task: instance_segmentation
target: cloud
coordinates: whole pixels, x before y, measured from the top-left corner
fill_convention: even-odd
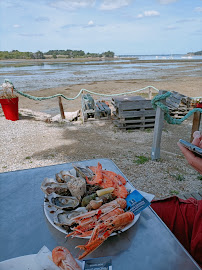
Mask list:
[[[157,1],[161,4],[166,4],[164,5],[168,4],[179,1],[177,0],[159,0]]]
[[[112,10],[121,8],[125,6],[128,6],[131,2],[131,0],[104,0],[100,7],[100,10]]]
[[[177,20],[176,23],[181,23],[192,22],[196,20],[192,18],[191,18],[187,18],[185,19]]]
[[[17,24],[14,24],[13,27],[15,28],[19,28],[21,26]]]
[[[78,24],[68,24],[61,27],[64,29],[78,28],[82,28],[80,29],[84,28],[95,27],[96,26],[92,20],[91,20],[86,24],[88,25]]]
[[[34,34],[26,33],[22,33],[18,35],[21,35],[19,36],[28,37],[41,37],[46,35],[43,34]]]
[[[197,12],[202,12],[202,7],[196,7],[195,10]]]
[[[165,27],[165,30],[176,30],[178,28],[174,25],[167,25],[169,26]]]
[[[50,21],[48,17],[42,16],[38,17],[35,19],[35,21],[40,22]]]
[[[91,19],[88,23],[89,27],[90,26],[94,25],[94,23]]]
[[[50,4],[51,7],[62,9],[71,10],[75,10],[80,8],[84,8],[93,7],[95,4],[95,0],[58,0],[60,1],[55,0],[57,1],[52,1]]]
[[[150,11],[145,11],[142,13],[137,15],[138,20],[139,19],[145,17],[153,17],[158,16],[161,14],[157,11],[152,10]]]

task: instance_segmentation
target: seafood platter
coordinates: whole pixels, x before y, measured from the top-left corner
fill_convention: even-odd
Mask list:
[[[90,253],[103,243],[107,238],[121,232],[125,231],[135,224],[141,214],[134,215],[132,212],[126,210],[126,198],[135,188],[122,176],[114,172],[103,169],[102,164],[98,162],[97,166],[85,166],[78,164],[72,164],[73,169],[56,173],[55,179],[47,178],[44,179],[41,185],[41,189],[45,193],[44,204],[44,211],[48,220],[55,228],[68,236],[90,239],[86,245],[76,247],[84,250],[84,253],[78,258],[81,259]]]

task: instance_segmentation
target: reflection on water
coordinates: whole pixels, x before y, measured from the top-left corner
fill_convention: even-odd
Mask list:
[[[2,84],[6,78],[11,80],[14,84],[16,88],[22,91],[38,90],[46,88],[60,87],[75,84],[87,83],[97,81],[119,80],[138,79],[160,80],[164,77],[189,76],[201,76],[201,62],[189,61],[177,61],[180,57],[176,58],[174,62],[170,61],[162,62],[158,60],[154,62],[136,61],[132,61],[128,59],[119,59],[103,61],[79,62],[51,62],[35,63],[19,61],[0,61],[0,84]],[[156,56],[139,56],[139,60],[156,60]],[[196,57],[196,59],[202,59],[202,57]]]

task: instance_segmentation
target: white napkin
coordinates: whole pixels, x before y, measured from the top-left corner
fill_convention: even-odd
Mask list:
[[[52,260],[52,254],[50,250],[45,246],[44,245],[36,255],[35,257],[35,261],[40,267],[40,269],[57,270],[60,270],[60,268],[55,265]]]

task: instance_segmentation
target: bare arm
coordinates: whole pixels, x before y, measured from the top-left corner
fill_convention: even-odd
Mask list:
[[[201,174],[202,174],[202,158],[197,156],[186,148],[179,142],[177,143],[182,152],[190,165]],[[202,135],[199,131],[195,131],[193,135],[194,138],[192,143],[197,146],[201,148],[202,148]]]

